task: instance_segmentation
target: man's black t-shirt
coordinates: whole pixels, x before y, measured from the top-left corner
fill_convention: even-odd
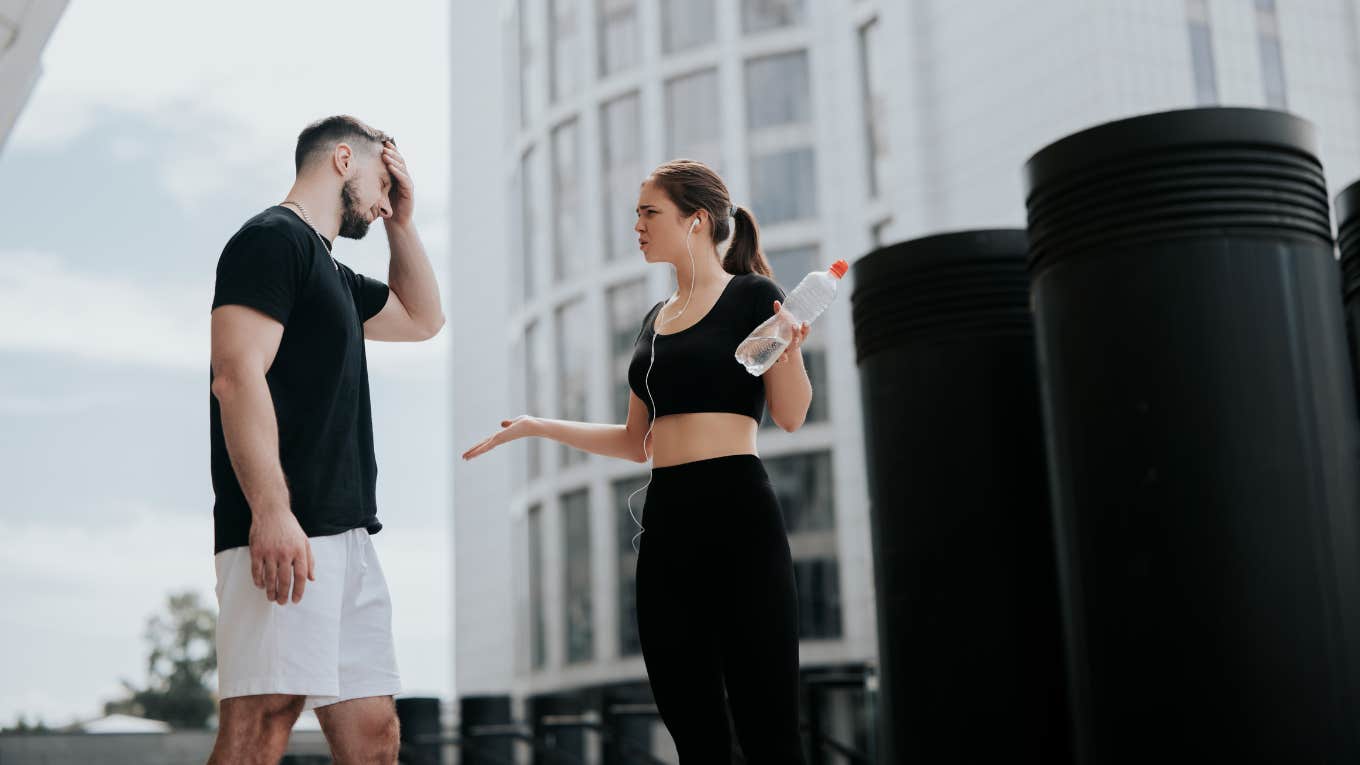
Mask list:
[[[362,322],[379,313],[389,297],[385,283],[359,274],[342,264],[335,266],[319,234],[287,208],[275,205],[249,220],[228,242],[218,261],[213,309],[230,304],[249,306],[279,321],[284,327],[279,348],[266,376],[277,419],[281,465],[290,490],[291,507],[307,537],[331,535],[362,527],[374,534],[382,528],[376,516],[376,464]],[[252,514],[233,470],[223,435],[219,402],[210,394],[211,470],[214,492],[215,552],[248,544]]]

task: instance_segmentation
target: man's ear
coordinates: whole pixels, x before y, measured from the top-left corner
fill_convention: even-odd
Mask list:
[[[341,142],[337,144],[333,152],[333,164],[338,173],[342,176],[347,175],[353,160],[353,152],[349,144]]]

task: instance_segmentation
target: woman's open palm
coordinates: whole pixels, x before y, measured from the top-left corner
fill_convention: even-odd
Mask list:
[[[501,421],[501,429],[463,453],[462,458],[466,460],[470,460],[495,448],[500,445],[529,435],[527,428],[532,419],[529,415],[521,415],[514,418]]]

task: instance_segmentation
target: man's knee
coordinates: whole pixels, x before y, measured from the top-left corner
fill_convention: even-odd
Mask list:
[[[322,712],[319,716],[332,749],[332,755],[337,765],[371,765],[377,763],[388,765],[397,762],[400,748],[400,727],[394,708],[386,709],[365,709],[357,714],[352,710],[347,714],[338,715],[333,712]]]
[[[394,713],[389,716],[380,717],[372,720],[365,727],[365,735],[359,746],[363,751],[360,763],[397,763],[400,747],[400,732],[398,719]]]
[[[220,730],[230,732],[238,731],[249,734],[276,734],[289,732],[302,712],[305,701],[305,696],[268,694],[238,697],[224,700],[221,707]]]
[[[386,763],[396,763],[400,748],[400,728],[397,716],[393,713],[392,715],[375,726],[376,729],[372,738],[375,751],[374,761]]]

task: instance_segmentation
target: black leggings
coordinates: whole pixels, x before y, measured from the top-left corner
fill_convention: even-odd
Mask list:
[[[651,689],[661,717],[673,737],[682,765],[708,765],[731,762],[731,740],[724,697],[724,684],[738,741],[748,764],[802,765],[804,761],[799,730],[799,671],[796,591],[790,550],[778,503],[761,461],[754,455],[735,455],[654,469],[644,508],[636,576],[637,614],[641,647]]]

